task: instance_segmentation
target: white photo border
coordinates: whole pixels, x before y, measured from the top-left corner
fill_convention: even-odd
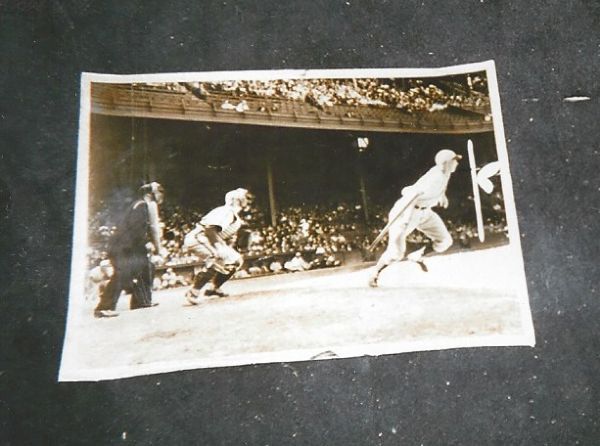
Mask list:
[[[228,71],[114,75],[86,72],[81,73],[81,87],[73,240],[68,308],[63,349],[58,381],[95,381],[211,367],[237,366],[262,363],[285,362],[370,356],[408,352],[470,347],[511,346],[535,346],[535,335],[529,300],[511,175],[501,110],[500,97],[494,60],[437,68],[397,68],[361,69]],[[489,92],[496,149],[501,168],[501,181],[510,243],[511,261],[516,263],[520,277],[514,277],[520,304],[521,324],[524,333],[518,336],[494,335],[473,339],[468,337],[441,341],[414,341],[403,343],[356,345],[335,347],[336,358],[313,358],[323,350],[293,350],[217,358],[162,362],[120,367],[111,367],[81,370],[69,364],[77,354],[75,343],[68,341],[74,336],[73,327],[81,316],[77,303],[85,287],[88,241],[89,178],[91,102],[91,83],[146,83],[199,81],[210,82],[233,80],[261,80],[331,78],[426,78],[465,74],[486,71]]]

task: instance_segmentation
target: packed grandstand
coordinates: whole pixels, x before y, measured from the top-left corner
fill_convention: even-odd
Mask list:
[[[335,106],[395,108],[411,113],[418,112],[433,112],[453,107],[485,113],[489,112],[489,101],[487,93],[487,83],[483,75],[466,75],[458,79],[440,80],[430,83],[425,79],[387,79],[373,78],[351,79],[289,79],[267,80],[235,80],[216,82],[151,83],[145,85],[153,89],[184,93],[190,92],[199,99],[221,99],[220,108],[246,112],[251,108],[246,99],[267,99],[269,103],[257,103],[258,111],[268,106],[277,107],[270,100],[279,100],[303,102],[325,111]]]

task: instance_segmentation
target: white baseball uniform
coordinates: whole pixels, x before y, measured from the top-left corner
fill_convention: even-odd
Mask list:
[[[390,212],[388,221],[392,221],[405,206],[416,194],[421,194],[390,227],[388,245],[378,264],[386,264],[403,259],[406,251],[406,237],[416,229],[432,240],[434,251],[441,252],[447,250],[452,244],[452,238],[440,216],[430,208],[447,202],[445,193],[451,173],[445,173],[440,166],[435,165],[414,184],[403,189],[401,198],[395,203]]]
[[[230,265],[236,265],[238,268],[243,262],[243,258],[229,243],[237,234],[242,225],[242,220],[231,206],[223,205],[212,210],[201,219],[200,223],[194,230],[187,234],[184,240],[184,247],[189,250],[193,251],[209,265],[206,266],[213,266],[219,270]],[[218,235],[218,243],[212,244],[204,232],[206,227],[216,226],[220,228]]]
[[[204,226],[219,226],[221,229],[220,236],[224,241],[228,241],[237,235],[238,230],[242,227],[242,221],[232,207],[227,205],[223,205],[212,210],[202,218],[200,223]]]

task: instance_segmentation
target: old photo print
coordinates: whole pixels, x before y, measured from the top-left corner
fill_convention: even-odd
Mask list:
[[[76,202],[68,318],[59,381],[93,381],[198,368],[325,359],[465,347],[535,345],[494,62],[487,62],[443,68],[256,71],[127,75],[82,73]]]

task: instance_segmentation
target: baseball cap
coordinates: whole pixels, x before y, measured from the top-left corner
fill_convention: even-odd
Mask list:
[[[436,165],[440,165],[447,161],[454,160],[452,159],[458,160],[463,159],[461,155],[457,154],[453,151],[448,149],[441,149],[435,156],[435,163]]]

